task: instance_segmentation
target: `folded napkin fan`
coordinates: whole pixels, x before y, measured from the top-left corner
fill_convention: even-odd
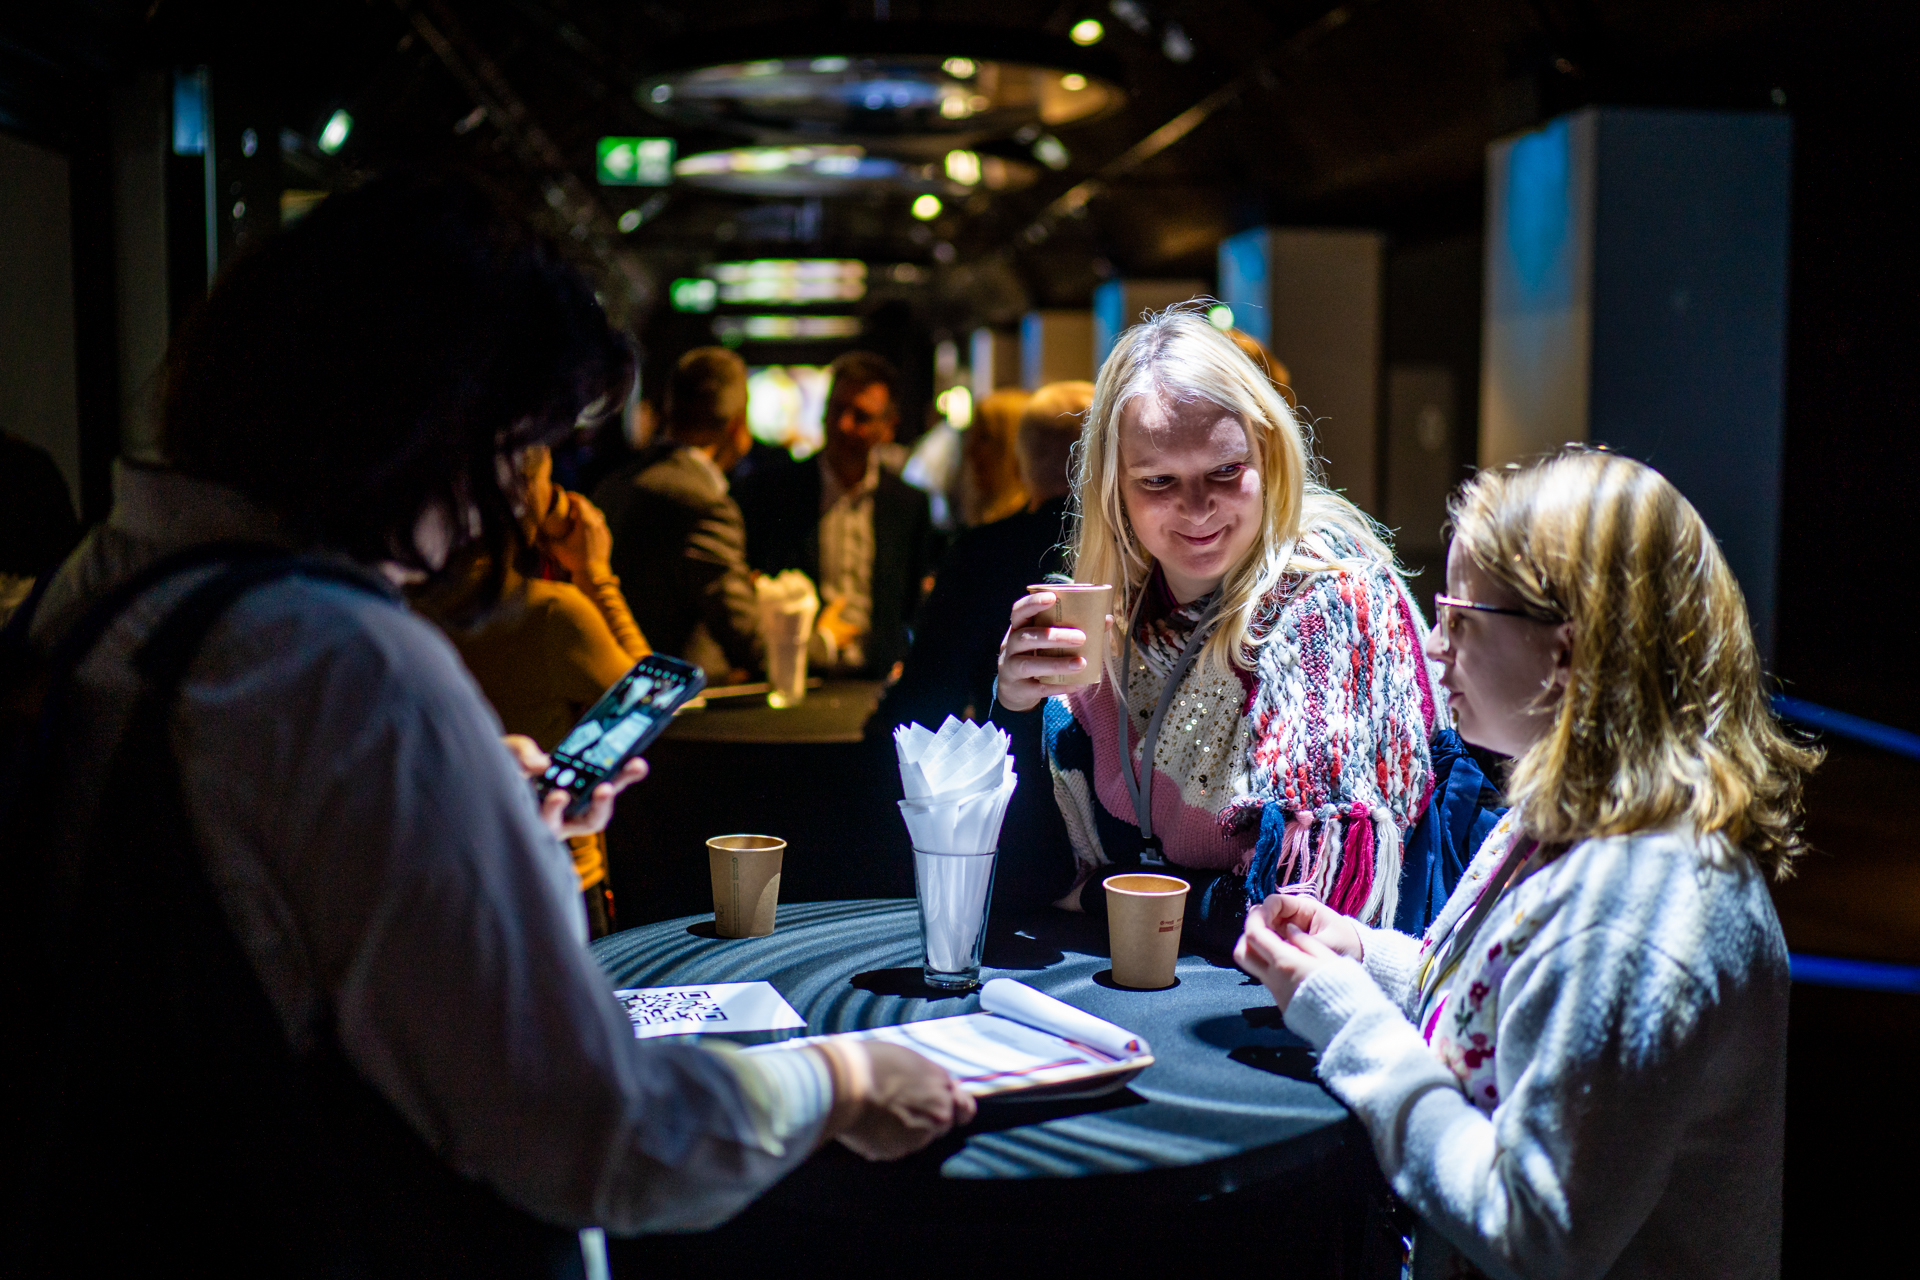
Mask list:
[[[974,723],[949,716],[937,734],[916,723],[895,729],[895,739],[905,799],[898,803],[917,849],[927,853],[978,854],[994,852],[1005,813],[1017,782],[1007,734],[990,723]]]

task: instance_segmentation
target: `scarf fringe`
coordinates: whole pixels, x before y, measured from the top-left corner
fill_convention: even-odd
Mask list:
[[[1265,849],[1271,861],[1273,891],[1299,889],[1313,893],[1334,910],[1369,924],[1390,924],[1397,912],[1404,843],[1389,809],[1356,803],[1348,806],[1327,806],[1288,813],[1278,834],[1269,829]],[[1250,898],[1257,891],[1249,884]]]
[[[1294,813],[1288,822],[1281,848],[1277,884],[1292,884],[1305,877],[1312,855],[1312,831],[1315,818],[1311,811]]]
[[[1361,918],[1384,927],[1391,926],[1397,914],[1400,881],[1403,862],[1402,838],[1389,810],[1377,806],[1370,814],[1375,836],[1375,871],[1372,889]]]
[[[1320,834],[1310,875],[1306,878],[1321,901],[1327,901],[1340,868],[1341,858],[1340,826],[1337,820],[1338,811],[1335,806],[1328,805],[1321,808],[1316,815]]]

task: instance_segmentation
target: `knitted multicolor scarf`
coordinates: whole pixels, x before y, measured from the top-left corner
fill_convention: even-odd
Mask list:
[[[1392,921],[1398,905],[1403,838],[1428,805],[1434,772],[1427,744],[1436,708],[1422,645],[1427,631],[1398,576],[1333,530],[1315,530],[1299,540],[1301,553],[1333,568],[1288,578],[1263,601],[1254,619],[1254,670],[1223,677],[1197,661],[1182,679],[1154,759],[1154,830],[1172,864],[1242,874],[1249,903],[1289,885],[1309,888],[1331,907],[1370,921]],[[1119,711],[1110,680],[1049,699],[1043,736],[1052,778],[1080,874],[1061,906],[1076,905],[1080,887],[1116,851],[1139,845],[1139,828],[1122,784],[1113,723]],[[1135,757],[1145,720],[1209,599],[1202,599],[1143,620],[1135,634],[1135,669],[1127,675]]]
[[[1249,903],[1289,884],[1309,887],[1334,909],[1367,921],[1392,921],[1397,907],[1403,838],[1430,800],[1433,773],[1428,744],[1437,711],[1431,677],[1422,647],[1426,632],[1400,578],[1381,564],[1353,568],[1361,552],[1330,529],[1302,539],[1302,550],[1341,566],[1304,577],[1264,602],[1253,630],[1269,639],[1256,649],[1257,688],[1252,702],[1251,799],[1239,808],[1260,807],[1261,831],[1246,883]]]

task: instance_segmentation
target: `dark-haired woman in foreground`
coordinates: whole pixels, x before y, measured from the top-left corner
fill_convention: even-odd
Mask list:
[[[44,891],[26,971],[48,994],[39,1024],[9,1027],[33,1072],[33,1143],[3,1144],[31,1199],[9,1198],[6,1244],[15,1275],[179,1270],[198,1275],[582,1275],[581,1226],[631,1232],[712,1225],[835,1135],[870,1157],[904,1155],[973,1113],[943,1071],[908,1051],[841,1044],[752,1055],[637,1040],[586,945],[586,921],[563,837],[604,828],[617,787],[602,785],[584,822],[563,822],[560,792],[538,807],[493,715],[444,636],[405,609],[394,586],[432,573],[475,537],[502,566],[512,514],[502,459],[565,435],[588,406],[624,395],[630,363],[585,282],[476,189],[451,180],[395,178],[340,195],[230,270],[169,351],[162,418],[168,468],[120,468],[112,517],[69,560],[38,603],[30,637],[42,653],[110,618],[70,672],[44,841],[7,843],[14,903]],[[155,719],[145,695],[162,621],[247,549],[311,556],[302,572],[263,581],[218,612]],[[116,591],[194,547],[202,560],[115,602]]]
[[[1393,1187],[1421,1216],[1414,1275],[1764,1277],[1778,1274],[1788,971],[1786,949],[1764,880],[1785,875],[1800,845],[1795,829],[1801,780],[1819,754],[1787,738],[1769,713],[1742,596],[1710,532],[1684,497],[1651,468],[1603,452],[1579,451],[1531,467],[1482,473],[1455,502],[1446,594],[1430,644],[1463,738],[1514,758],[1506,815],[1423,940],[1364,926],[1304,897],[1276,895],[1250,914],[1236,958],[1270,988],[1290,1027],[1320,1049],[1320,1076],[1362,1118]]]

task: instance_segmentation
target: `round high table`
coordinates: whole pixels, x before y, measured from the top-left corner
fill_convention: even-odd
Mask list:
[[[851,1250],[847,1262],[906,1266],[919,1272],[997,1267],[1111,1265],[1132,1271],[1154,1258],[1184,1267],[1209,1257],[1226,1265],[1254,1251],[1275,1250],[1268,1272],[1322,1276],[1397,1274],[1397,1236],[1363,1131],[1313,1077],[1311,1051],[1281,1025],[1268,992],[1229,964],[1183,953],[1172,989],[1139,993],[1113,985],[1105,939],[1096,923],[1067,912],[1050,911],[991,929],[983,977],[1011,977],[1146,1036],[1157,1062],[1123,1089],[1101,1098],[1048,1102],[990,1099],[975,1123],[905,1161],[872,1166],[832,1143],[730,1224],[705,1234],[615,1242],[616,1274],[660,1274],[664,1267],[795,1261],[795,1252]],[[594,952],[617,988],[766,979],[807,1021],[806,1034],[823,1034],[977,1011],[977,996],[947,996],[921,983],[918,920],[913,899],[782,904],[775,934],[760,939],[721,940],[707,915],[660,922],[601,939]]]

